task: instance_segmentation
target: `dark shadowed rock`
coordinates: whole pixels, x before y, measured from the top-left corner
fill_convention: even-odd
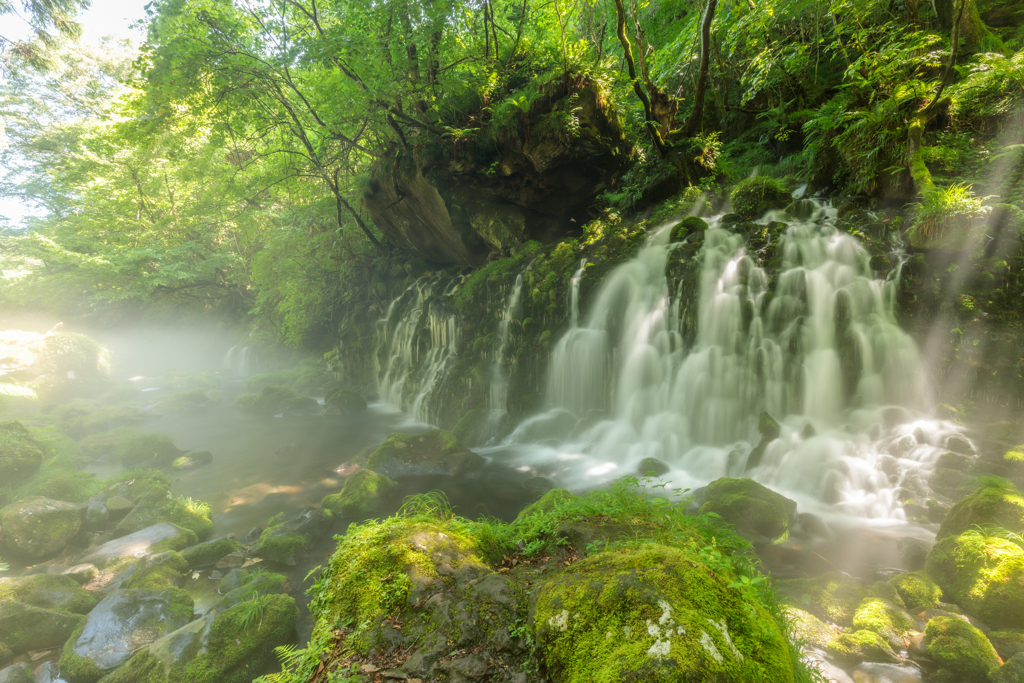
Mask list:
[[[85,616],[42,609],[7,600],[0,600],[0,643],[15,654],[62,646],[73,632],[84,624]]]
[[[441,430],[435,430],[422,434],[412,434],[394,433],[388,436],[378,449],[367,460],[366,468],[393,479],[407,476],[428,475],[459,475],[483,467],[484,459],[466,448],[449,432]]]

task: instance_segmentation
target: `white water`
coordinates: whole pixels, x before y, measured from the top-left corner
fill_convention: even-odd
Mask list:
[[[248,346],[241,347],[236,345],[230,348],[225,357],[222,365],[224,370],[230,375],[246,377],[251,375],[259,371],[259,364],[258,359],[252,347]]]
[[[510,335],[510,326],[513,319],[520,318],[522,313],[520,304],[524,277],[533,266],[532,260],[523,271],[519,273],[506,303],[499,326],[499,334],[491,373],[490,388],[490,410],[502,413],[507,412],[508,378],[504,368],[505,354]]]
[[[885,420],[898,406],[918,412],[926,406],[916,346],[897,324],[891,311],[899,272],[884,280],[876,279],[868,265],[869,256],[856,238],[834,229],[835,209],[819,204],[812,219],[799,222],[778,211],[763,218],[787,222],[776,251],[782,265],[775,283],[746,251],[743,238],[717,226],[713,218],[703,246],[699,291],[671,291],[665,269],[678,246],[669,243],[670,225],[655,233],[635,258],[614,270],[601,286],[582,326],[572,325],[553,350],[549,369],[548,412],[522,422],[507,442],[525,470],[556,477],[562,485],[585,487],[625,474],[635,474],[640,460],[651,456],[671,465],[673,486],[696,486],[721,476],[750,476],[807,504],[835,505],[841,511],[864,517],[902,519],[896,489],[924,481],[956,425],[928,419]],[[757,418],[764,409],[782,423],[782,437],[771,443],[757,467],[747,468],[747,458],[757,439]],[[681,321],[692,306],[697,306],[695,343],[687,349]]]

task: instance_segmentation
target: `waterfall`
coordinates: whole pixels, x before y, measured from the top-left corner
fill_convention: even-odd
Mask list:
[[[226,354],[222,366],[224,371],[231,375],[236,376],[246,377],[259,371],[259,362],[253,349],[249,346],[241,347],[237,345],[230,348]]]
[[[436,422],[436,406],[431,405],[435,390],[457,355],[460,333],[459,321],[451,306],[451,299],[463,280],[441,274],[419,278],[398,297],[391,302],[384,318],[379,321],[374,345],[378,352],[373,356],[380,397],[400,408],[407,409],[419,421],[429,423]]]
[[[507,412],[508,377],[504,369],[505,354],[510,334],[510,325],[513,319],[521,316],[522,312],[520,303],[524,277],[532,267],[532,260],[518,275],[506,303],[499,326],[499,333],[492,366],[490,388],[490,410],[502,413]]]
[[[549,412],[524,422],[510,438],[510,444],[544,441],[536,436],[560,430],[561,445],[544,456],[557,464],[549,472],[579,479],[570,483],[585,486],[588,478],[634,473],[642,458],[657,457],[696,483],[724,476],[749,476],[799,497],[831,504],[854,514],[871,517],[901,517],[895,490],[921,478],[933,465],[956,426],[923,419],[891,427],[892,407],[924,408],[924,395],[915,343],[897,325],[892,310],[899,269],[886,281],[874,278],[868,254],[857,238],[837,230],[834,208],[816,202],[814,214],[805,221],[774,211],[758,223],[776,234],[770,240],[778,270],[774,283],[747,248],[745,239],[712,220],[703,238],[699,293],[671,287],[666,267],[681,243],[670,243],[671,226],[665,226],[650,237],[635,258],[611,271],[592,302],[582,325],[572,325],[552,350],[548,386]],[[782,436],[771,443],[758,463],[747,463],[762,410],[782,422]],[[686,330],[685,320],[695,320],[697,330]]]

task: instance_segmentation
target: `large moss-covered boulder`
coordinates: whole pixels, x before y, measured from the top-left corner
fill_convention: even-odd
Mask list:
[[[208,615],[164,636],[136,654],[122,667],[104,679],[104,683],[249,683],[274,659],[274,648],[293,641],[298,612],[294,599],[286,595],[276,594],[257,597],[252,603],[236,606],[224,612]]]
[[[990,672],[989,677],[990,683],[1019,683],[1024,680],[1024,653],[1018,653],[1005,662],[1002,666]]]
[[[881,636],[894,651],[899,652],[907,647],[913,623],[913,618],[895,605],[877,597],[869,597],[862,602],[854,614],[853,619],[853,629],[871,631]]]
[[[844,667],[850,667],[865,661],[897,663],[900,659],[885,638],[875,632],[866,630],[859,630],[851,633],[844,633],[828,644],[827,649],[829,657]]]
[[[100,601],[95,594],[82,588],[76,581],[68,576],[47,573],[20,577],[0,578],[0,600],[12,600],[43,609],[58,610],[81,614],[87,613]]]
[[[1005,539],[986,536],[977,532],[967,532],[955,537],[948,536],[937,543],[928,554],[926,570],[943,589],[946,597],[994,628],[1024,628],[1024,549]]]
[[[1024,496],[1009,482],[994,477],[984,479],[981,487],[955,504],[943,520],[937,535],[937,540],[957,535],[980,526],[995,526],[1004,527],[1015,533],[1024,533]]]
[[[334,521],[331,513],[322,509],[311,509],[302,514],[299,518],[290,521],[280,516],[271,519],[258,540],[252,552],[252,556],[287,565],[294,566],[314,541],[322,537],[330,530]]]
[[[923,610],[933,610],[942,597],[942,588],[929,576],[923,572],[911,572],[894,576],[886,582],[887,587],[898,596],[904,607],[915,614]]]
[[[258,570],[236,569],[231,572],[220,582],[219,591],[224,597],[213,606],[208,612],[213,613],[226,611],[241,603],[259,596],[285,592],[287,581],[287,577],[281,574]]]
[[[84,616],[62,611],[47,610],[8,600],[0,600],[0,650],[15,654],[62,646],[76,629],[81,628],[86,620]]]
[[[924,645],[929,655],[939,666],[953,674],[964,683],[985,683],[988,679],[988,674],[999,665],[999,658],[992,645],[982,632],[963,619],[955,617],[935,617],[928,622],[925,630]]]
[[[91,564],[109,573],[119,571],[132,562],[149,555],[167,551],[179,551],[197,544],[197,537],[193,531],[163,522],[131,534],[109,541],[98,547],[92,549],[81,558],[81,562]]]
[[[369,516],[378,510],[383,502],[398,489],[398,485],[387,477],[366,469],[361,469],[347,477],[340,493],[326,496],[321,503],[321,507],[349,518]]]
[[[809,647],[824,651],[830,643],[840,635],[839,629],[830,626],[808,612],[794,607],[790,606],[785,608],[785,613],[790,625],[791,633],[795,641]]]
[[[709,483],[704,493],[704,502],[700,509],[700,514],[716,513],[742,533],[753,534],[777,541],[787,538],[791,527],[796,521],[796,503],[773,491],[751,479],[720,478]]]
[[[259,394],[242,394],[236,397],[236,405],[259,415],[273,415],[279,413],[307,413],[319,410],[319,405],[316,399],[300,394],[285,386],[264,386]]]
[[[7,546],[12,553],[30,560],[40,560],[60,552],[81,529],[84,513],[84,506],[40,497],[33,497],[0,509],[0,531]]]
[[[20,422],[16,420],[0,422],[0,481],[9,484],[14,484],[26,480],[36,472],[42,464],[43,454],[41,447],[32,437],[28,429]]]
[[[730,194],[733,210],[744,219],[751,219],[758,218],[767,211],[771,209],[780,209],[788,205],[792,199],[792,195],[776,179],[766,176],[756,176],[744,180],[737,184]]]
[[[170,587],[181,587],[185,575],[189,570],[189,564],[178,552],[169,551],[149,556],[141,559],[123,585],[124,589],[160,589]]]
[[[200,541],[206,540],[213,531],[212,515],[209,505],[186,498],[175,497],[169,491],[165,493],[156,491],[142,497],[137,504],[116,526],[114,530],[115,536],[131,534],[162,522],[169,522],[179,527],[188,529],[194,532]]]
[[[680,549],[653,544],[602,552],[574,564],[546,582],[537,592],[531,620],[540,654],[552,679],[572,683],[600,680],[688,681],[693,680],[748,680],[793,681],[793,672],[788,642],[783,631],[767,611],[740,592],[729,588],[729,577],[713,572]]]
[[[190,622],[193,615],[193,600],[188,594],[178,588],[168,588],[160,590],[114,590],[88,616],[85,624],[73,634],[65,646],[59,662],[62,677],[70,683],[95,683],[106,674],[126,662],[135,651]]]
[[[219,560],[230,554],[244,551],[245,546],[230,537],[224,537],[204,542],[186,549],[181,552],[182,557],[187,561],[190,567],[201,567],[215,564]]]
[[[394,433],[388,436],[378,449],[368,457],[366,468],[390,478],[419,475],[460,475],[482,467],[485,459],[465,448],[450,432],[434,430],[421,434]]]
[[[852,626],[853,617],[868,591],[853,578],[839,572],[829,572],[810,579],[794,579],[778,581],[777,586],[788,602],[815,615],[820,618],[847,627]]]

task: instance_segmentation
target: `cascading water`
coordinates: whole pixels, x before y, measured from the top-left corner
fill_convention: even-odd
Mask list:
[[[559,476],[570,485],[594,485],[603,477],[634,473],[643,458],[655,457],[673,467],[675,484],[697,485],[721,476],[751,476],[800,500],[831,504],[851,514],[869,517],[902,517],[895,492],[902,486],[920,487],[955,425],[931,420],[912,420],[908,411],[925,407],[916,345],[898,326],[891,311],[898,274],[884,281],[873,277],[868,254],[856,238],[835,229],[836,210],[816,202],[812,217],[800,221],[778,211],[763,218],[761,226],[784,221],[774,244],[778,275],[774,283],[745,247],[744,240],[712,220],[704,238],[698,297],[681,287],[673,294],[666,271],[681,243],[670,243],[670,225],[655,233],[635,257],[608,275],[581,326],[572,325],[554,348],[549,366],[549,412],[523,422],[510,439],[510,444],[534,442],[533,449],[519,449],[540,473]],[[748,461],[762,410],[781,419],[782,433],[756,463]],[[562,440],[556,448],[549,445],[555,435]],[[695,320],[696,330],[687,329],[686,320]]]
[[[508,376],[504,369],[505,354],[510,336],[510,326],[513,319],[520,317],[522,313],[520,303],[524,277],[530,270],[532,266],[532,262],[517,276],[512,290],[507,300],[499,327],[499,335],[496,346],[494,361],[492,367],[490,385],[490,407],[492,411],[503,413],[507,412]]]
[[[374,359],[380,397],[400,408],[407,409],[418,421],[433,424],[435,416],[431,403],[435,387],[452,363],[458,351],[460,332],[457,316],[450,307],[451,298],[461,284],[461,278],[452,280],[442,274],[418,279],[390,304],[385,316],[379,323],[374,347],[384,351],[383,358],[378,351]]]
[[[230,348],[225,357],[222,365],[224,370],[230,375],[246,377],[259,370],[259,364],[255,353],[250,346],[241,347],[236,345]]]

